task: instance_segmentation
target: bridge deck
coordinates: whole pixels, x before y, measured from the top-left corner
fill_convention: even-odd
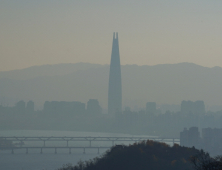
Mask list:
[[[55,150],[55,154],[57,154],[57,149],[68,149],[70,155],[72,149],[83,149],[84,154],[86,149],[97,149],[99,154],[100,149],[108,149],[115,145],[113,144],[116,142],[136,142],[150,140],[158,141],[163,142],[180,143],[180,139],[174,138],[169,138],[149,137],[52,137],[54,136],[48,137],[22,137],[17,136],[12,137],[0,137],[0,141],[3,140],[14,142],[20,142],[15,146],[6,147],[8,146],[0,147],[1,150],[11,150],[12,155],[16,149],[24,149],[26,150],[26,154],[28,154],[29,149],[39,149],[42,154],[44,149],[53,149]],[[75,142],[73,141],[84,142],[89,142],[89,146],[69,146],[69,142]],[[112,146],[92,146],[91,143],[94,142],[112,142]],[[46,146],[46,142],[50,143],[51,142],[62,142],[66,141],[66,146]],[[34,142],[43,142],[43,146],[34,146],[37,144]],[[30,144],[31,142],[31,146],[27,146],[24,142],[28,142]]]
[[[178,141],[181,139],[175,138],[168,138],[150,137],[52,137],[54,136],[48,137],[19,137],[13,136],[15,137],[0,137],[0,140],[18,141],[140,141],[147,140],[164,141],[169,141],[171,140]]]

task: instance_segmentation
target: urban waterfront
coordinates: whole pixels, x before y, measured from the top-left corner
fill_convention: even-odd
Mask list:
[[[70,163],[75,165],[78,161],[83,160],[81,161],[92,159],[95,157],[100,156],[107,150],[105,149],[100,149],[99,155],[96,149],[86,149],[85,155],[82,149],[73,149],[71,154],[69,154],[68,150],[60,149],[57,150],[57,154],[54,153],[54,149],[44,149],[43,154],[40,154],[40,151],[36,149],[30,149],[28,154],[26,154],[25,149],[19,149],[14,151],[14,154],[11,154],[11,150],[6,150],[0,151],[0,157],[1,155],[0,164],[0,169],[15,170],[13,169],[22,170],[54,170],[60,167],[64,164]],[[74,136],[85,137],[83,136],[106,137],[136,137],[136,136],[128,134],[107,133],[91,132],[86,132],[64,131],[48,131],[26,130],[6,130],[4,131],[0,131],[0,136],[39,136],[43,137],[52,136],[56,137],[57,136],[68,136],[66,137]],[[97,143],[92,145],[99,146],[97,145],[104,146],[112,146],[112,143],[104,142]],[[76,145],[88,146],[90,143],[79,142],[74,144]],[[53,146],[56,144],[50,141],[46,146]],[[115,142],[115,144],[130,144],[130,142],[120,142],[122,143]],[[149,137],[147,136],[139,136],[142,137]],[[61,141],[60,145],[64,144]],[[29,145],[27,142],[25,145]]]

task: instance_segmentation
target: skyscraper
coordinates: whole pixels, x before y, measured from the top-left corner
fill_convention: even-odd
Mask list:
[[[118,33],[113,33],[113,39],[112,50],[110,66],[109,81],[108,100],[108,113],[110,114],[114,114],[117,112],[121,112],[122,108],[122,92],[121,73],[120,59],[119,50],[119,46],[118,37]]]

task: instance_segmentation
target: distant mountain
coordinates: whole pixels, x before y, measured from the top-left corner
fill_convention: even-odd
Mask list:
[[[146,102],[150,101],[154,101],[160,104],[180,104],[182,100],[204,100],[206,104],[213,105],[222,105],[222,68],[218,67],[210,68],[204,67],[190,63],[180,63],[178,64],[168,64],[149,66],[126,65],[122,66],[122,80],[123,102],[123,106],[138,107],[145,107]],[[90,99],[94,98],[98,99],[103,108],[107,108],[108,88],[109,65],[103,65],[82,63],[73,64],[49,65],[32,67],[25,69],[6,72],[0,72],[0,101],[2,97],[15,99],[19,100],[22,99],[26,101],[30,99],[34,101],[38,105],[42,105],[47,100],[80,101],[86,103]]]
[[[83,70],[93,68],[98,68],[103,66],[98,64],[82,63],[74,63],[76,64],[71,63],[67,63],[65,64],[47,65],[38,66],[34,66],[27,68],[19,70],[14,70],[10,71],[0,72],[0,79],[2,78],[17,79],[21,79],[23,80],[38,77],[44,76],[48,76],[65,75],[76,71]]]

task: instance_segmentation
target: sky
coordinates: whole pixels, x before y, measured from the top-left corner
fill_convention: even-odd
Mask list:
[[[85,62],[101,64],[110,64],[112,38],[113,32],[118,32],[120,49],[121,64],[151,65],[173,63],[189,62],[208,67],[222,66],[222,0],[128,0],[37,0],[0,0],[0,71],[4,71],[24,68],[36,65]]]

